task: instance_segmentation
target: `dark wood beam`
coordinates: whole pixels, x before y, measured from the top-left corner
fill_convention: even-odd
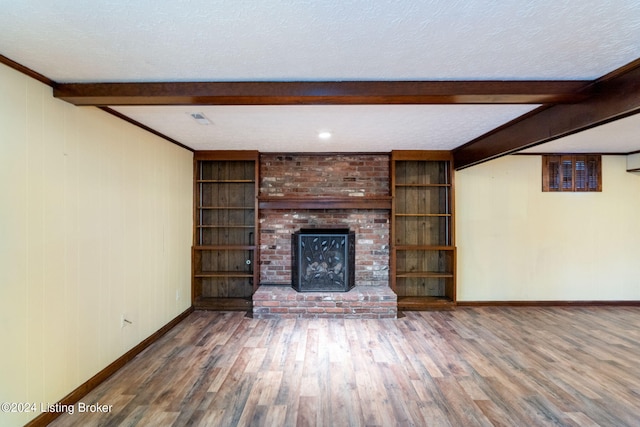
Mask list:
[[[541,107],[510,122],[454,150],[454,167],[458,170],[492,159],[515,152],[635,114],[640,113],[640,59],[639,59],[595,81],[586,90],[592,95],[582,102]]]
[[[169,82],[147,83],[81,83],[57,84],[54,89],[54,96],[76,105],[89,106],[162,105],[320,105],[377,104],[525,104],[568,103],[583,101],[589,94],[585,88],[591,82],[585,81],[334,81],[319,81],[315,82]]]

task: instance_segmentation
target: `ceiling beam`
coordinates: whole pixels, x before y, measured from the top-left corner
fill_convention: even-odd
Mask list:
[[[580,102],[590,95],[586,89],[590,81],[564,81],[344,81],[288,82],[167,82],[145,83],[81,83],[55,84],[54,96],[78,106],[186,105],[350,105],[375,104],[535,104]]]
[[[588,99],[578,103],[544,106],[539,108],[485,134],[453,150],[455,169],[459,170],[492,159],[515,152],[635,114],[640,113],[640,59],[639,59],[593,82],[587,89],[591,95]]]

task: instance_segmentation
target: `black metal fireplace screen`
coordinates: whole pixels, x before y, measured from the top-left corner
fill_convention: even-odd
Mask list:
[[[355,233],[347,229],[302,229],[292,234],[292,274],[293,288],[300,292],[313,291],[349,291],[355,284]]]

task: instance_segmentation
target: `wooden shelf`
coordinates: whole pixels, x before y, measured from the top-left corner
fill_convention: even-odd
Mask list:
[[[193,249],[201,251],[212,250],[255,250],[257,246],[253,245],[201,245],[197,246],[194,246]]]
[[[204,229],[227,229],[225,228],[234,229],[251,229],[256,228],[252,225],[242,225],[238,224],[238,225],[229,224],[227,225],[199,225],[195,227],[199,229],[201,228]]]
[[[434,251],[455,251],[455,246],[437,245],[396,245],[395,248],[398,251],[429,251],[433,250]]]
[[[200,180],[196,180],[197,183],[206,183],[221,184],[219,183],[226,184],[230,183],[247,184],[252,184],[256,182],[253,180],[243,180],[239,179],[237,180],[233,179],[227,180],[216,180],[202,179]]]
[[[197,209],[208,210],[253,210],[256,208],[253,206],[228,206],[230,207],[224,206],[198,206]]]
[[[395,187],[450,187],[453,185],[449,184],[438,183],[434,183],[432,184],[395,184]]]
[[[391,196],[375,196],[341,197],[291,197],[261,196],[258,199],[260,209],[378,209],[391,210]]]
[[[399,278],[451,278],[455,275],[451,272],[396,272],[396,277]]]
[[[201,271],[194,274],[194,277],[201,278],[210,277],[219,277],[240,278],[253,278],[253,272],[213,272]]]
[[[396,213],[395,217],[450,217],[453,215],[451,214],[434,214],[424,213],[416,214],[400,213]]]
[[[450,298],[445,296],[403,297],[399,296],[397,300],[398,308],[400,310],[416,311],[439,310],[453,310],[457,304]]]
[[[252,311],[252,302],[250,298],[219,298],[199,297],[193,300],[193,307],[198,310],[235,311]]]

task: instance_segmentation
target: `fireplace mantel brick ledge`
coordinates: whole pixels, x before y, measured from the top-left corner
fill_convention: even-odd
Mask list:
[[[347,292],[298,292],[288,285],[261,285],[253,295],[253,318],[258,319],[291,318],[330,318],[353,319],[372,319],[397,318],[397,295],[387,286],[356,286]]]

